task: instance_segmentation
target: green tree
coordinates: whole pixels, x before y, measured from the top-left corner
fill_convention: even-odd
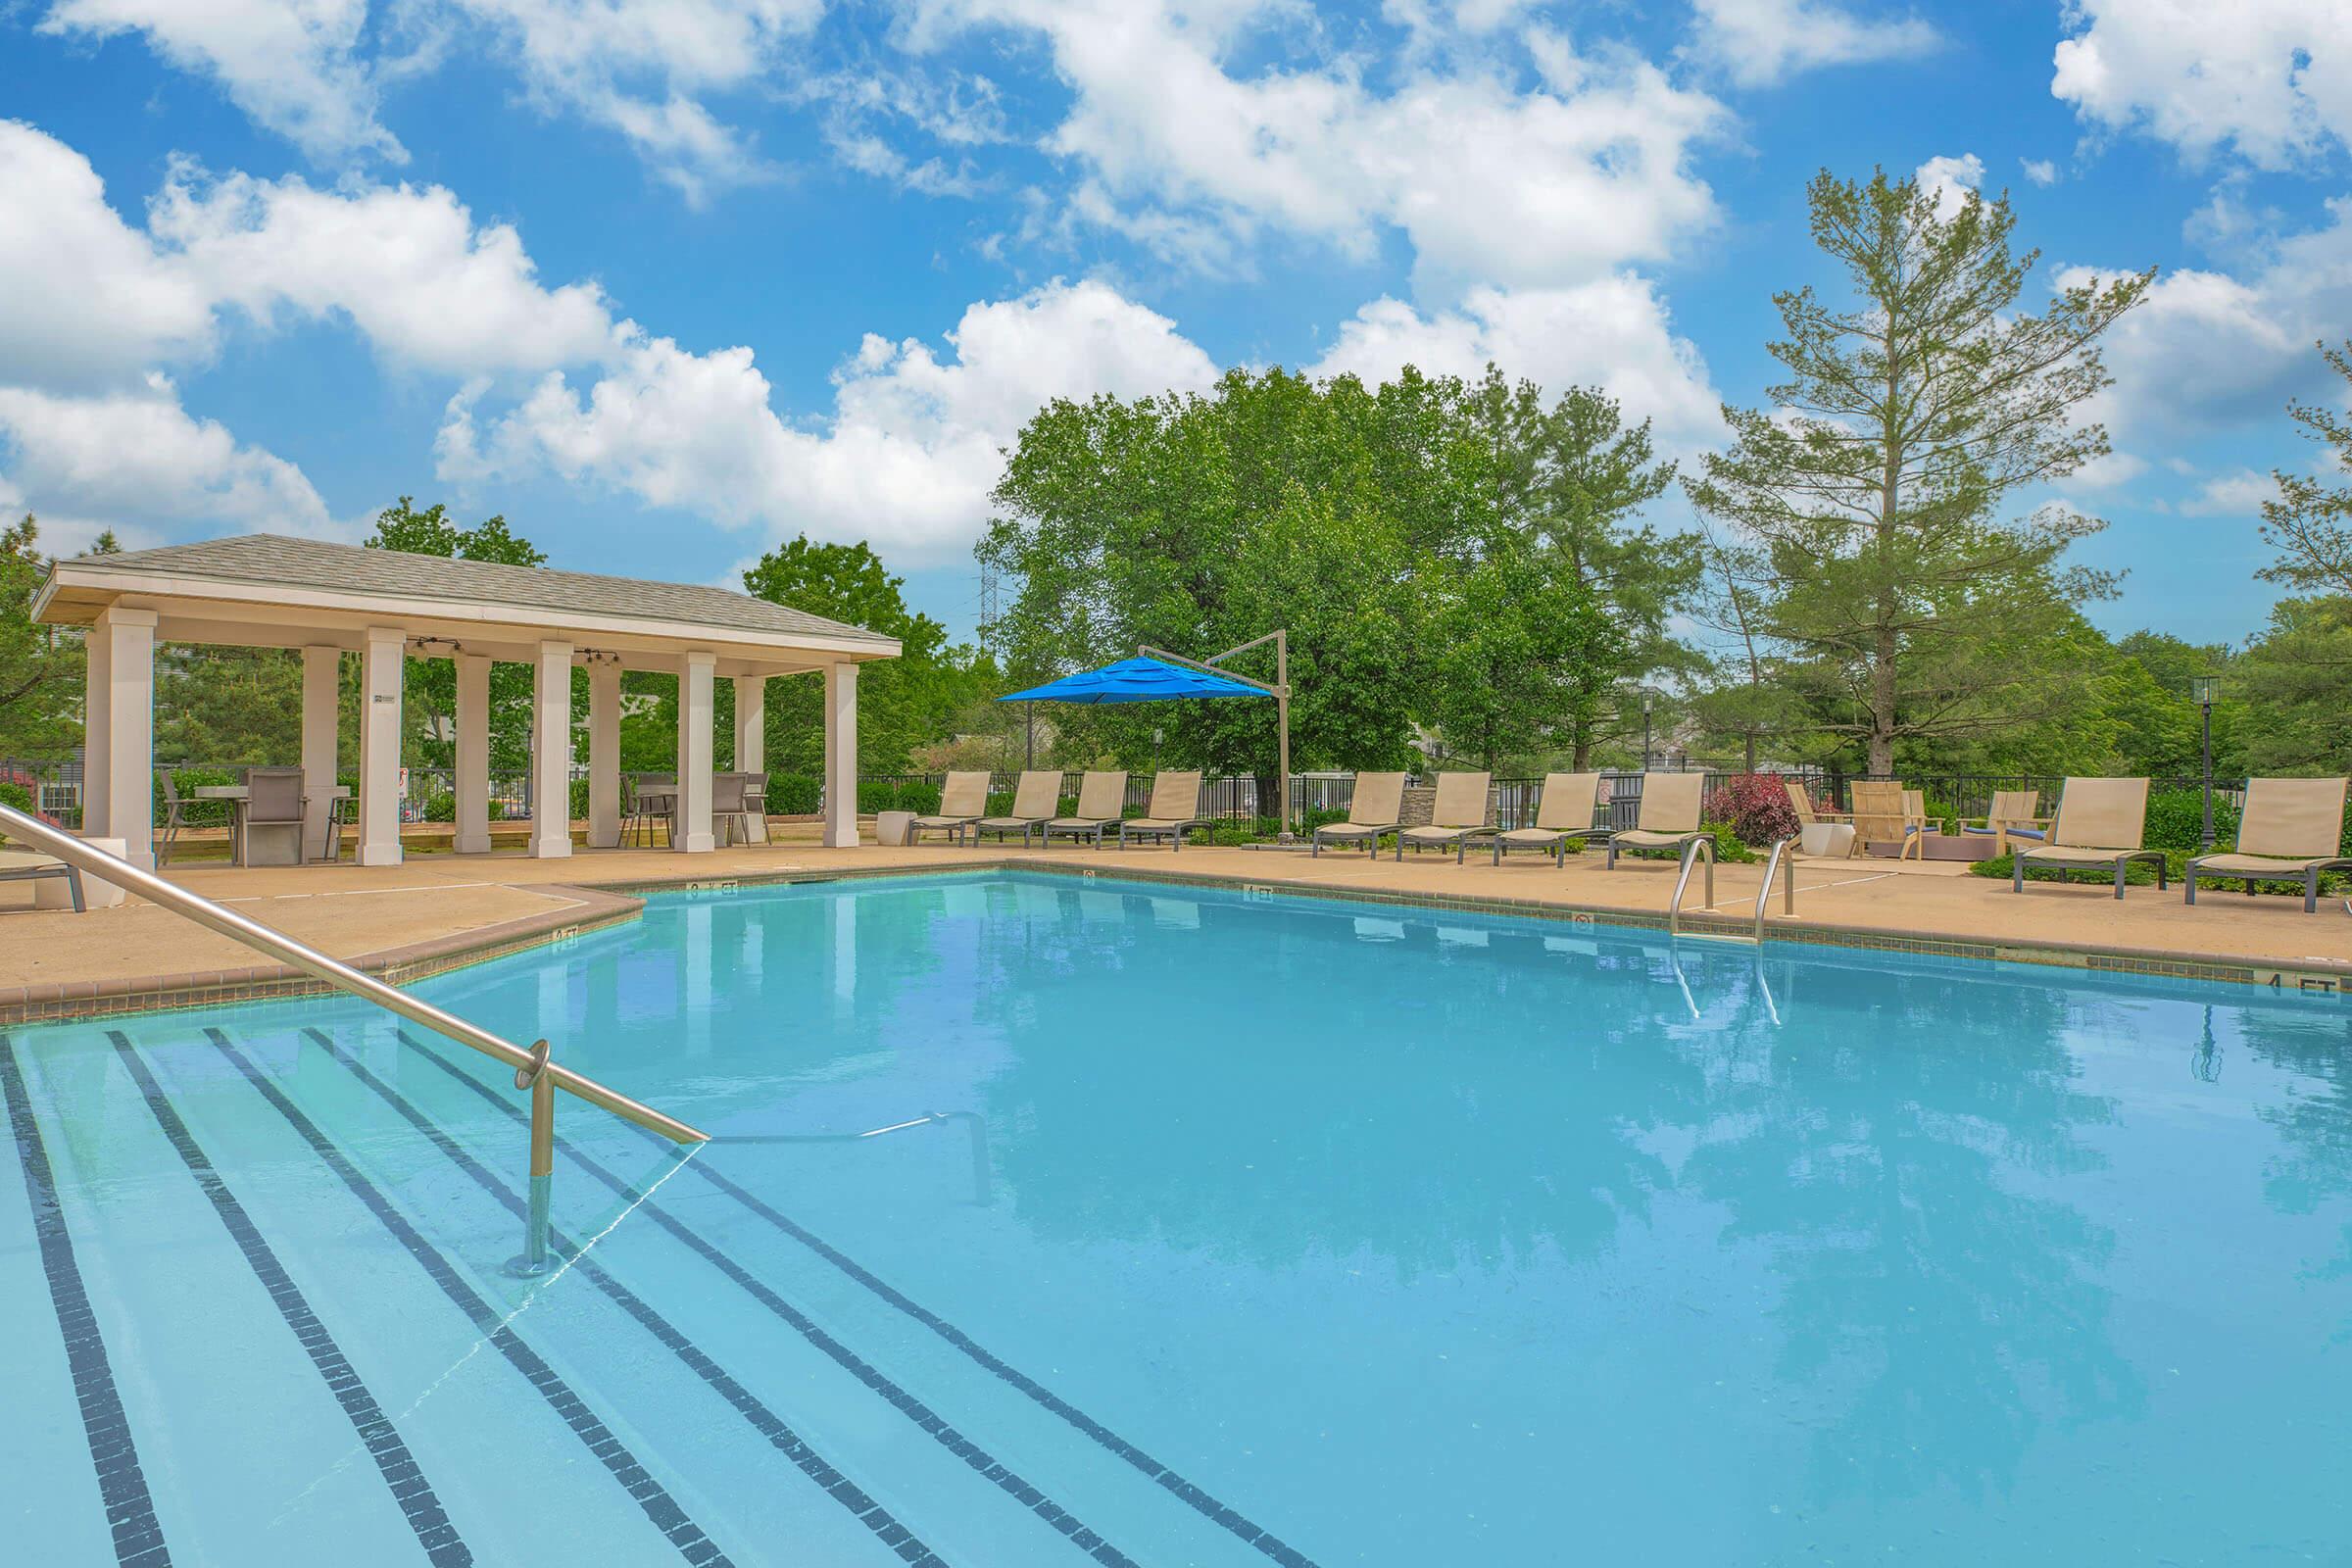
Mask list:
[[[1597,605],[1615,631],[1608,639],[1584,639],[1573,665],[1561,667],[1546,699],[1550,732],[1578,769],[1589,765],[1594,744],[1625,734],[1640,703],[1624,701],[1628,690],[1644,681],[1693,673],[1704,662],[1671,632],[1674,617],[1698,592],[1704,564],[1697,534],[1663,534],[1638,517],[1642,509],[1672,486],[1677,466],[1655,459],[1648,420],[1627,426],[1618,402],[1594,388],[1571,387],[1548,409],[1534,382],[1510,382],[1493,366],[1469,390],[1465,411],[1492,445],[1497,508],[1508,524],[1548,549],[1549,560],[1531,563],[1565,578],[1584,603]]]
[[[1229,372],[1208,394],[1050,404],[1023,428],[994,498],[999,512],[977,553],[1013,592],[1006,612],[981,632],[1016,685],[1101,664],[1149,644],[1195,656],[1240,645],[1280,626],[1290,633],[1293,766],[1403,766],[1428,694],[1425,630],[1441,601],[1436,587],[1476,562],[1498,517],[1492,441],[1470,423],[1461,382],[1407,371],[1375,390],[1347,375],[1321,383],[1282,370]],[[1142,767],[1152,760],[1270,775],[1276,753],[1273,703],[1219,701],[1066,710],[1055,715],[1066,760],[1101,757]],[[1274,674],[1270,648],[1235,669],[1264,679]]]
[[[2286,598],[2275,606],[2266,628],[2231,664],[2231,689],[2242,698],[2247,719],[2239,728],[2238,755],[2246,768],[2263,773],[2352,773],[2352,726],[2345,717],[2352,710],[2352,595]]]
[[[43,759],[67,755],[77,745],[84,662],[80,634],[32,621],[31,604],[50,564],[39,551],[36,519],[27,513],[19,523],[0,527],[0,757]]]
[[[377,514],[367,548],[523,566],[543,566],[547,555],[512,531],[502,515],[494,515],[469,528],[451,520],[443,502],[420,510],[405,495]],[[412,764],[446,767],[455,764],[456,670],[453,659],[408,659],[404,680],[404,759]],[[535,673],[526,665],[501,662],[491,666],[489,710],[490,766],[495,771],[519,771],[528,767]],[[585,677],[575,670],[575,706],[584,701]]]
[[[1590,700],[1609,690],[1592,682],[1592,671],[1618,665],[1627,645],[1626,628],[1604,613],[1596,597],[1555,547],[1501,527],[1477,562],[1455,572],[1435,612],[1429,681],[1418,710],[1437,732],[1446,754],[1470,758],[1490,771],[1545,756],[1558,733],[1592,714]],[[1590,730],[1580,731],[1589,750]]]
[[[2257,574],[2263,578],[2318,593],[2352,594],[2352,486],[2327,484],[2315,477],[2274,471],[2280,495],[2262,504],[2262,537],[2279,553],[2278,561]],[[2288,411],[2307,438],[2328,449],[2323,461],[2342,472],[2352,472],[2352,419],[2326,405],[2295,402]],[[2320,351],[2329,367],[2348,382],[2352,382],[2352,343],[2339,349],[2321,344]]]
[[[863,771],[888,772],[907,769],[914,747],[944,736],[954,710],[967,700],[968,656],[950,650],[943,624],[906,606],[903,578],[892,574],[867,544],[813,543],[803,535],[774,548],[743,573],[745,591],[755,597],[898,638],[903,648],[898,660],[865,663],[858,675],[858,762]],[[812,675],[770,681],[765,698],[766,766],[770,771],[812,774],[821,768],[823,738],[821,676]]]
[[[2113,590],[2111,578],[2060,562],[2069,545],[2103,525],[2058,501],[2006,520],[2000,514],[2009,498],[2074,472],[2109,450],[2103,427],[2073,422],[2080,405],[2109,383],[2096,345],[2101,332],[2143,297],[2154,271],[2064,288],[2039,315],[2017,305],[2038,253],[2012,254],[2014,219],[2005,196],[1988,204],[1973,192],[1950,214],[1915,179],[1845,182],[1824,172],[1808,189],[1813,239],[1842,272],[1852,303],[1835,308],[1807,287],[1774,296],[1787,336],[1767,347],[1788,377],[1768,390],[1770,408],[1723,410],[1737,443],[1689,487],[1694,505],[1757,542],[1770,576],[1765,628],[1785,649],[1813,725],[1857,744],[1871,772],[1891,772],[1903,742],[1994,730],[2022,711],[2088,700],[2076,671],[2052,655],[2076,604]]]

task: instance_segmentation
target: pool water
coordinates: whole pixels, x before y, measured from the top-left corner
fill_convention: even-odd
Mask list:
[[[1757,949],[1614,928],[1062,876],[987,873],[655,897],[642,921],[424,982],[423,995],[717,1135],[687,1158],[592,1107],[561,1101],[554,1202],[563,1272],[521,1281],[522,1099],[493,1064],[357,1004],[307,1001],[0,1031],[10,1151],[0,1169],[0,1519],[10,1560],[45,1564],[772,1564],[2226,1563],[2352,1560],[2352,1002],[1780,944]]]

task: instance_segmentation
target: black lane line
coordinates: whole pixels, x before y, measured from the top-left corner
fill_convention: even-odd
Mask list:
[[[296,1286],[247,1211],[209,1159],[124,1032],[109,1030],[108,1037],[138,1088],[156,1122],[187,1167],[361,1439],[434,1568],[467,1568],[474,1560],[402,1437]]]
[[[29,1203],[39,1250],[120,1568],[168,1568],[171,1558],[136,1453],[132,1435],[64,1218],[51,1166],[10,1038],[0,1033],[0,1084]]]
[[[694,1568],[732,1568],[731,1561],[547,1362],[501,1320],[501,1316],[317,1126],[217,1028],[204,1031],[221,1053],[287,1121],[501,1353],[526,1379]]]
[[[794,1432],[792,1428],[666,1319],[551,1225],[549,1245],[739,1411],[772,1446],[852,1513],[905,1561],[918,1568],[947,1568],[931,1548]],[[519,1219],[527,1216],[525,1203],[410,1102],[318,1029],[303,1032],[373,1091],[447,1156]]]
[[[718,1171],[706,1155],[695,1160],[694,1172],[736,1200],[760,1217],[934,1333],[1012,1388],[1064,1420],[1196,1510],[1285,1568],[1318,1568],[1313,1560],[983,1347],[957,1326],[918,1303],[770,1204]],[[404,1030],[401,1040],[514,1118],[528,1121],[522,1111]],[[635,1194],[619,1179],[559,1136],[557,1145],[581,1166],[618,1192]],[[656,1144],[667,1144],[659,1134],[640,1128]]]

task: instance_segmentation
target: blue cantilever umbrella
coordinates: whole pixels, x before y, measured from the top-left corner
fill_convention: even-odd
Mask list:
[[[999,701],[1056,701],[1083,704],[1121,704],[1190,698],[1263,698],[1273,695],[1265,689],[1217,673],[1193,669],[1145,656],[1120,661],[1098,669],[1069,675],[1044,685],[1007,695]]]

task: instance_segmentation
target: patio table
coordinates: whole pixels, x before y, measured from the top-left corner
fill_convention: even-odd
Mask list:
[[[198,786],[192,793],[195,799],[223,801],[229,804],[231,814],[232,864],[243,865],[249,864],[245,851],[242,820],[245,805],[251,796],[246,785]],[[323,859],[333,858],[326,853],[335,842],[335,810],[339,803],[350,798],[352,793],[348,786],[334,785],[322,793],[329,806],[326,834],[316,855],[305,855],[305,859]],[[317,796],[307,791],[303,797],[306,807]]]

